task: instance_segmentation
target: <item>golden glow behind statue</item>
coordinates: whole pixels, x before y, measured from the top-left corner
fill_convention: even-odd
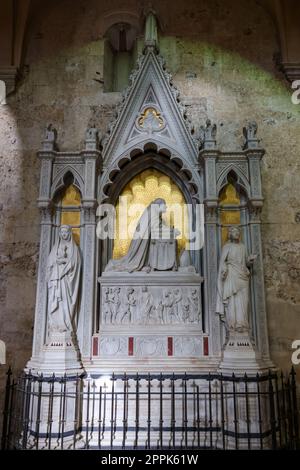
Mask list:
[[[235,225],[239,226],[241,222],[241,216],[239,207],[240,205],[240,198],[233,184],[229,183],[223,188],[220,197],[220,206],[222,206],[221,216],[222,234],[222,246],[225,244],[228,238],[228,231],[227,227],[230,225]]]
[[[144,171],[132,179],[125,187],[119,197],[127,197],[127,228],[126,232],[128,233],[130,225],[131,234],[133,232],[141,215],[139,211],[134,215],[129,215],[134,204],[142,204],[146,207],[157,198],[163,198],[169,207],[164,218],[169,225],[174,226],[182,233],[178,238],[178,252],[186,246],[188,235],[188,215],[184,197],[180,189],[172,181],[168,176],[156,170],[152,169]],[[123,256],[127,253],[131,240],[130,235],[125,239],[120,239],[119,220],[120,205],[118,203],[116,207],[116,232],[114,242],[113,258],[117,259]],[[180,206],[180,213],[176,217],[170,210],[170,206],[176,204]]]
[[[61,225],[69,225],[72,227],[72,231],[74,239],[78,246],[80,242],[80,211],[81,199],[80,194],[77,188],[72,184],[67,187],[63,194],[61,202],[62,209],[61,218]]]

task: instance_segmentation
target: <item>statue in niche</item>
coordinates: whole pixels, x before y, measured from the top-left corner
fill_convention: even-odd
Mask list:
[[[48,323],[49,333],[63,333],[75,331],[75,318],[78,302],[79,287],[81,266],[81,259],[79,250],[73,238],[71,227],[67,225],[62,225],[59,229],[58,238],[48,257],[47,268],[48,300]]]
[[[225,321],[226,327],[229,333],[249,333],[248,309],[249,305],[249,285],[250,273],[248,267],[252,265],[257,256],[252,254],[247,257],[245,245],[240,242],[241,233],[239,227],[229,227],[228,234],[229,241],[224,245],[221,256],[219,270],[217,288],[217,300],[216,311]]]
[[[105,270],[107,272],[128,272],[143,271],[148,272],[157,270],[158,271],[177,270],[177,243],[176,238],[180,233],[177,229],[169,226],[163,221],[162,216],[167,210],[165,199],[157,198],[144,211],[138,223],[127,254],[121,258],[116,260],[110,260]]]

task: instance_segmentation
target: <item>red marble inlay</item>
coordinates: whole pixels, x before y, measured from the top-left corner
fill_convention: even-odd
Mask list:
[[[93,340],[93,356],[98,356],[98,337],[94,337]]]
[[[203,352],[204,356],[208,356],[209,354],[209,348],[208,337],[204,337],[203,340]]]
[[[129,356],[133,356],[134,343],[134,339],[133,337],[129,337],[128,340],[128,354]]]
[[[173,356],[173,337],[168,337],[168,356]]]

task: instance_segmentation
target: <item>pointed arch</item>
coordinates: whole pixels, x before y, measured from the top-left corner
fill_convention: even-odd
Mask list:
[[[155,146],[148,144],[146,150],[136,149],[129,155],[125,156],[119,160],[118,165],[106,169],[100,181],[98,199],[99,203],[109,201],[114,205],[119,194],[125,185],[136,175],[146,169],[153,168],[164,173],[170,177],[183,193],[187,203],[192,204],[202,202],[203,196],[201,180],[198,174],[194,171],[185,167],[180,157],[175,155],[172,159],[169,149],[163,149],[159,152]]]
[[[55,196],[66,187],[66,179],[69,175],[73,175],[73,183],[75,187],[79,190],[82,196],[84,193],[84,182],[82,177],[79,172],[75,168],[68,165],[62,168],[57,174],[53,180],[51,191],[51,199],[54,200]]]
[[[225,167],[220,174],[217,183],[217,194],[219,195],[228,182],[228,177],[235,177],[235,184],[237,188],[242,190],[246,195],[248,199],[251,197],[251,193],[250,184],[248,179],[239,167],[233,163]]]

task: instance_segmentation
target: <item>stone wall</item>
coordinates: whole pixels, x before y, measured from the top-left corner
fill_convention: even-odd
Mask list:
[[[252,0],[212,0],[177,2],[171,1],[153,1],[161,26],[161,52],[165,57],[195,126],[203,124],[208,116],[219,125],[218,140],[221,149],[236,150],[242,143],[242,127],[248,119],[256,119],[266,152],[263,163],[263,187],[265,198],[263,214],[263,241],[271,353],[274,362],[285,369],[291,368],[291,341],[300,338],[299,252],[300,244],[300,206],[299,199],[300,167],[298,151],[300,144],[300,106],[291,104],[291,90],[276,66],[276,59],[279,49],[276,30],[271,18],[259,2]],[[9,362],[15,371],[21,370],[31,355],[39,234],[39,215],[36,205],[39,183],[39,162],[36,156],[46,124],[51,122],[58,130],[59,150],[81,149],[87,124],[96,123],[103,133],[113,116],[114,107],[120,98],[120,93],[103,93],[104,32],[114,23],[124,21],[135,23],[142,30],[140,2],[115,0],[109,2],[89,1],[54,0],[50,2],[37,2],[29,28],[22,80],[16,92],[0,110],[0,254],[0,309],[0,337],[6,342]],[[4,377],[3,365],[0,371],[2,389]]]

